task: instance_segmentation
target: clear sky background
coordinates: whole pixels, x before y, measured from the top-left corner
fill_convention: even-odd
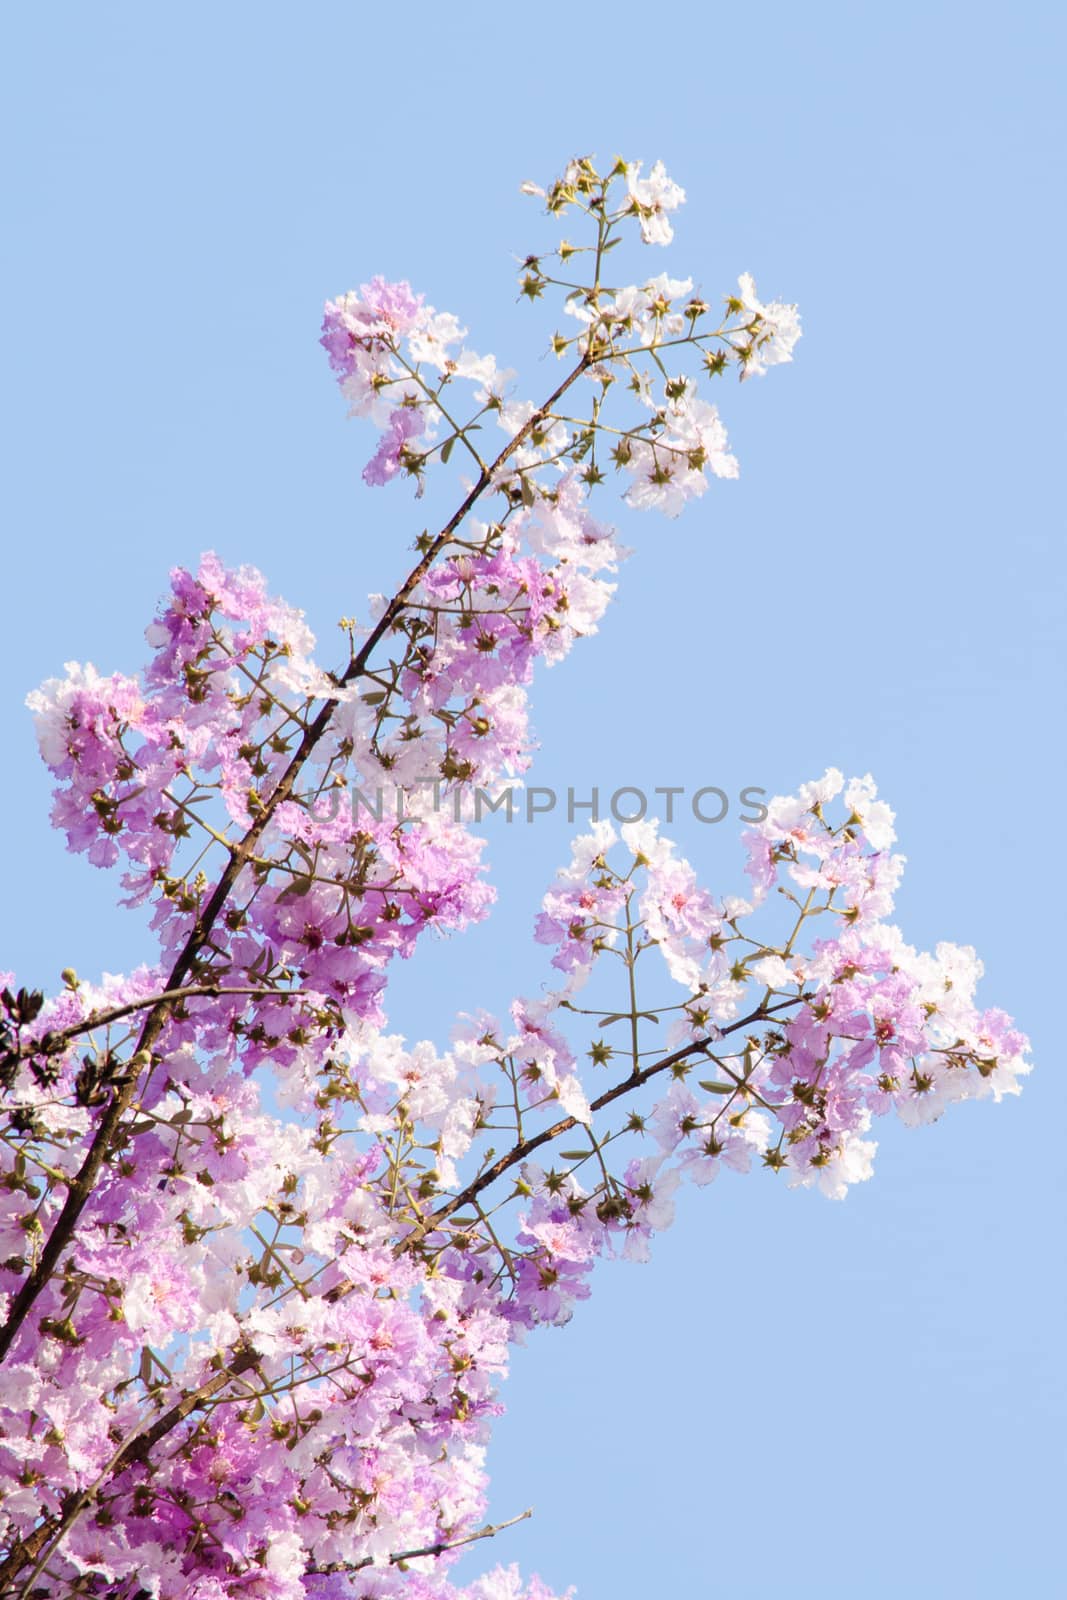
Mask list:
[[[516,304],[512,257],[555,237],[518,182],[550,178],[573,152],[661,159],[690,193],[671,253],[646,258],[720,296],[747,269],[764,295],[799,301],[806,327],[795,365],[718,396],[743,470],[679,520],[625,518],[632,557],[601,635],[540,681],[533,702],[543,746],[532,781],[567,787],[674,784],[785,792],[830,764],[879,778],[910,862],[897,917],[912,943],[973,942],[987,962],[983,998],[1018,1015],[1039,1063],[1019,1102],[962,1107],[932,1129],[883,1131],[876,1178],[836,1205],[757,1173],[690,1194],[650,1266],[605,1268],[574,1324],[519,1351],[491,1461],[500,1517],[534,1504],[537,1516],[468,1563],[512,1558],[590,1600],[669,1594],[723,1600],[930,1600],[1063,1595],[1063,794],[1064,9],[1049,2],[646,6],[261,4],[9,6],[4,15],[4,598],[0,710],[6,855],[0,965],[49,985],[62,968],[122,970],[149,952],[141,924],[114,908],[115,882],[67,855],[47,824],[47,794],[22,696],[71,657],[132,671],[168,568],[208,547],[258,565],[328,640],[337,617],[401,574],[422,514],[403,483],[372,493],[359,484],[373,435],[348,422],[316,342],[322,300],[377,272],[409,278],[542,396],[556,368],[538,355],[556,314]],[[535,990],[547,973],[528,935],[542,888],[567,853],[566,817],[491,832],[500,907],[487,929],[429,953],[397,984],[396,1022],[444,1040],[452,1012]],[[735,889],[741,860],[735,820],[674,830],[714,889]]]

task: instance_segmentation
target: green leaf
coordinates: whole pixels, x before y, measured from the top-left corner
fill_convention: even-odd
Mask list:
[[[301,875],[294,875],[292,882],[283,889],[276,897],[276,903],[280,903],[286,899],[306,896],[313,887],[312,878]]]
[[[315,864],[312,855],[306,846],[300,841],[296,839],[291,839],[290,844],[291,848],[300,856],[309,874],[313,874],[315,869]]]

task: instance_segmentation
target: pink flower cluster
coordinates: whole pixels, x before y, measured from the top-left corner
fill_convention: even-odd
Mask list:
[[[59,780],[53,817],[71,845],[101,866],[126,856],[129,903],[151,898],[163,955],[174,959],[190,936],[219,882],[206,876],[202,862],[219,859],[234,830],[246,831],[264,816],[313,723],[316,703],[333,688],[310,658],[314,643],[299,614],[267,596],[261,576],[246,569],[231,573],[208,555],[196,576],[176,571],[169,600],[147,632],[156,652],[142,683],[75,667],[31,697],[42,753]],[[395,955],[408,956],[424,928],[456,929],[483,915],[492,896],[480,877],[481,841],[440,813],[404,821],[324,805],[317,785],[275,805],[254,857],[237,874],[225,909],[199,966],[200,979],[265,991],[243,1025],[248,1069],[301,1036],[324,1006],[350,1016],[377,1016],[384,969]],[[240,993],[190,1008],[212,1016],[212,1039],[223,1037],[249,1009]],[[335,781],[354,752],[336,735],[321,757]]]
[[[523,263],[521,291],[534,301],[550,287],[564,291],[564,311],[579,324],[579,333],[552,337],[556,356],[579,356],[583,376],[600,390],[589,425],[579,416],[537,411],[533,404],[508,397],[513,372],[499,369],[494,355],[480,356],[462,344],[467,332],[454,315],[425,305],[406,283],[390,284],[379,278],[327,303],[321,339],[353,416],[371,416],[384,430],[363,479],[379,486],[405,471],[422,494],[426,469],[436,456],[445,463],[457,444],[484,476],[490,471],[475,437],[490,416],[514,443],[506,468],[494,481],[529,500],[540,469],[578,467],[589,485],[603,481],[596,434],[607,429],[606,401],[615,405],[620,391],[636,396],[637,416],[622,411],[611,431],[610,463],[628,476],[627,503],[676,516],[688,501],[705,493],[710,476],[732,479],[740,472],[717,406],[704,399],[685,363],[696,357],[712,379],[732,366],[743,380],[790,361],[802,330],[796,306],[759,300],[751,274],[742,274],[737,292],[725,296],[725,316],[713,327],[709,306],[690,280],[660,274],[617,287],[601,283],[573,284],[574,248],[565,243],[550,254],[566,271],[560,278],[550,257],[530,256]],[[674,237],[669,217],[686,198],[658,161],[643,179],[640,163],[620,163],[604,178],[588,157],[573,161],[549,190],[525,183],[524,191],[544,198],[552,216],[577,208],[597,223],[597,264],[637,223],[643,243],[665,245]],[[451,390],[459,379],[472,383],[476,409],[461,422]]]

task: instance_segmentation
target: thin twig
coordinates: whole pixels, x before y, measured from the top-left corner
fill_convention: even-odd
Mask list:
[[[388,1564],[397,1565],[419,1558],[439,1556],[448,1551],[491,1537],[530,1518],[534,1514],[531,1507],[521,1513],[505,1521],[492,1525],[487,1525],[476,1531],[455,1540],[441,1541],[429,1546],[391,1554],[385,1559]],[[357,1562],[349,1563],[340,1562],[308,1568],[307,1575],[324,1575],[343,1572],[357,1572],[375,1564],[373,1557],[367,1557]]]

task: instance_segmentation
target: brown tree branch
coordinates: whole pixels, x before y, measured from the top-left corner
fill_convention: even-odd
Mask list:
[[[269,995],[286,996],[293,992],[268,986],[230,986],[209,983],[168,989],[144,998],[91,1014],[79,1023],[54,1032],[46,1032],[38,1040],[22,1045],[4,1059],[21,1059],[59,1054],[72,1039],[102,1027],[106,1027],[128,1015],[165,1003],[176,1004],[188,998],[236,995],[263,997]]]
[[[390,1554],[386,1559],[388,1564],[396,1566],[421,1557],[439,1556],[449,1550],[459,1548],[484,1539],[490,1538],[532,1517],[533,1509],[528,1507],[524,1512],[497,1524],[485,1526],[458,1539],[443,1541],[416,1549]],[[308,1568],[307,1575],[325,1575],[342,1572],[353,1573],[374,1565],[373,1557],[368,1557],[353,1563],[332,1563]]]
[[[527,1158],[532,1152],[578,1126],[579,1118],[569,1116],[516,1145],[484,1171],[458,1194],[423,1220],[401,1243],[402,1250],[410,1248],[435,1229],[450,1216],[471,1202],[509,1169]],[[591,1111],[598,1111],[621,1097],[641,1087],[657,1075],[678,1065],[695,1054],[711,1054],[715,1041],[693,1041],[647,1067],[635,1071],[591,1102]],[[722,1031],[719,1037],[724,1038],[764,1020],[774,1014],[811,998],[802,993],[771,1006],[762,1006]]]

